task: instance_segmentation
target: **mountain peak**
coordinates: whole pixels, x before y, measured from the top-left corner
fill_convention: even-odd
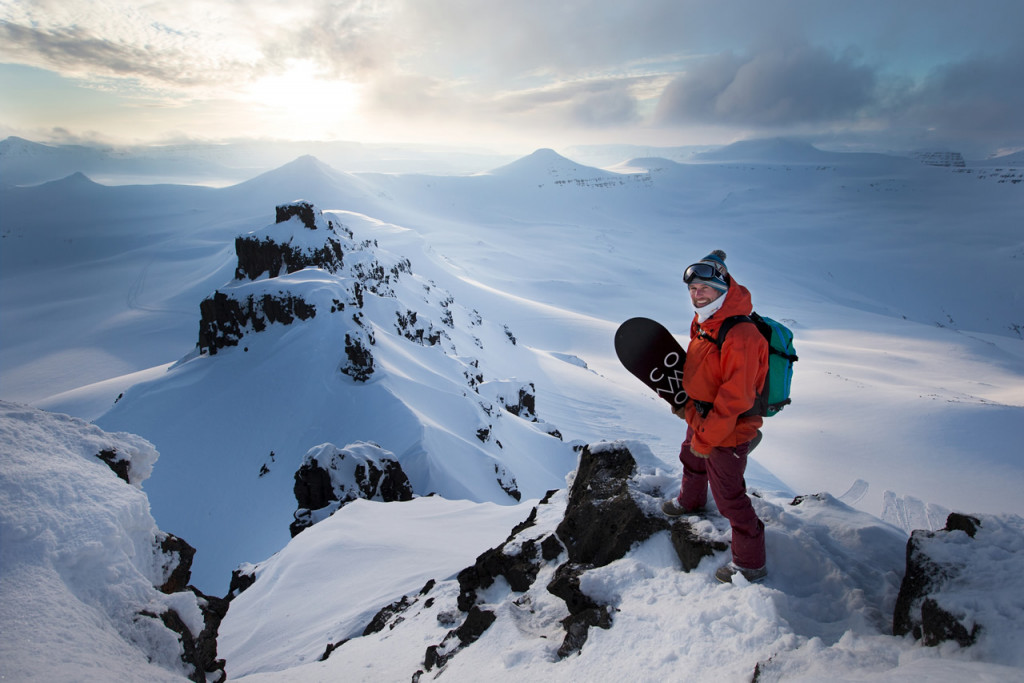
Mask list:
[[[810,144],[802,141],[785,138],[741,140],[719,149],[698,154],[694,157],[700,161],[788,162],[816,162],[829,155]]]
[[[532,153],[509,164],[498,168],[492,171],[491,175],[507,178],[514,178],[535,179],[539,178],[554,179],[567,179],[584,177],[592,178],[609,174],[603,170],[579,164],[561,155],[549,148],[540,148]]]

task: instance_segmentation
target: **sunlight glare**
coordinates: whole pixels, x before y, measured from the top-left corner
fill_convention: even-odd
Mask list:
[[[359,100],[359,88],[355,83],[325,77],[321,69],[311,60],[290,60],[284,72],[262,78],[250,84],[244,89],[243,100],[254,105],[254,122],[274,137],[294,139],[311,139],[331,136],[345,130],[352,122]]]

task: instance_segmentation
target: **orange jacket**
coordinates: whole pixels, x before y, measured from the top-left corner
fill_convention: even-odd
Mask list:
[[[750,292],[732,279],[721,308],[702,324],[698,324],[696,313],[691,324],[691,337],[684,366],[683,386],[690,398],[714,404],[706,417],[701,417],[692,401],[687,402],[685,409],[686,421],[694,432],[690,447],[700,454],[709,454],[712,448],[736,446],[754,438],[763,421],[760,416],[738,417],[752,407],[757,393],[763,386],[768,367],[768,343],[754,324],[739,324],[730,329],[720,352],[714,341],[725,318],[736,315],[749,315],[752,311]],[[702,337],[702,332],[711,338]]]

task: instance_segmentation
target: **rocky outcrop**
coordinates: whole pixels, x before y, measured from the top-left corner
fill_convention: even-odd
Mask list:
[[[572,488],[564,518],[557,528],[557,535],[567,550],[568,562],[562,566],[548,590],[565,599],[571,615],[562,623],[568,632],[559,653],[563,657],[578,651],[586,641],[590,626],[610,627],[611,614],[607,606],[601,605],[579,592],[579,577],[589,568],[603,566],[624,556],[634,544],[644,541],[656,532],[668,530],[683,571],[693,570],[702,558],[728,548],[726,544],[700,537],[686,520],[671,520],[657,512],[661,500],[640,488],[636,480],[636,461],[625,446],[604,446],[598,450],[584,449]]]
[[[584,448],[560,523],[546,531],[538,528],[538,517],[557,492],[552,490],[512,532],[504,543],[485,552],[457,575],[459,591],[454,610],[439,610],[437,620],[449,629],[440,642],[427,648],[423,662],[425,671],[440,670],[458,653],[476,641],[500,617],[488,605],[483,595],[500,579],[518,598],[513,602],[529,613],[531,602],[538,600],[536,584],[543,585],[542,591],[564,602],[566,615],[561,622],[563,639],[557,653],[562,659],[582,650],[591,627],[612,628],[615,608],[586,593],[581,578],[589,571],[624,557],[635,546],[659,532],[668,531],[684,572],[694,569],[701,558],[728,548],[724,542],[701,537],[685,519],[669,519],[660,512],[661,491],[646,488],[633,456],[624,444],[607,444]],[[374,632],[399,624],[408,609],[431,605],[425,589],[419,596],[395,601],[379,613],[366,632]],[[414,681],[425,672],[416,672]]]
[[[182,649],[181,660],[192,672],[188,678],[198,683],[226,680],[225,661],[217,658],[217,637],[221,621],[227,615],[229,600],[206,595],[190,584],[191,566],[196,550],[184,540],[171,534],[161,533],[157,536],[159,543],[154,550],[160,561],[165,579],[158,589],[168,595],[188,591],[194,594],[196,604],[202,617],[202,626],[197,634],[189,625],[191,620],[184,618],[172,606],[161,612],[141,611],[140,616],[159,620],[167,628],[177,634]]]
[[[937,531],[914,531],[907,543],[907,566],[897,599],[893,621],[893,633],[898,636],[911,634],[925,645],[932,646],[952,640],[964,647],[973,644],[982,625],[974,622],[964,614],[943,606],[946,602],[960,602],[954,599],[958,587],[965,590],[964,581],[971,581],[965,559],[972,550],[964,546],[974,539],[982,522],[977,518],[952,512],[948,517],[945,529]]]
[[[294,493],[298,504],[290,530],[293,537],[310,526],[326,518],[345,505],[359,498],[387,502],[411,500],[413,495],[411,483],[397,460],[387,451],[374,444],[358,443],[340,449],[328,443],[308,451],[295,475]]]
[[[340,371],[358,382],[367,382],[375,371],[373,354],[368,347],[362,340],[359,335],[345,334],[345,352],[348,362],[340,367]]]
[[[277,323],[287,325],[297,320],[306,320],[316,316],[316,308],[300,297],[289,295],[282,292],[278,294],[265,294],[258,298],[250,295],[240,300],[218,291],[211,297],[203,300],[200,305],[201,316],[198,347],[214,356],[219,349],[229,346],[237,346],[241,338],[248,332],[261,332],[270,324]]]
[[[1007,600],[1014,601],[1024,588],[1019,558],[1024,549],[1024,534],[1019,517],[1012,515],[970,515],[951,513],[943,530],[931,531],[914,531],[906,546],[906,571],[898,594],[893,617],[893,633],[899,636],[911,635],[929,647],[952,641],[964,647],[980,648],[979,657],[1007,657],[1003,640],[1015,627],[1016,612],[1007,606]]]
[[[103,449],[95,456],[108,465],[115,474],[126,483],[131,483],[130,478],[130,459],[120,457],[116,449]]]
[[[295,220],[306,229],[320,234],[316,240],[302,235],[296,236],[294,231],[275,230],[268,234],[253,233],[237,237],[235,241],[237,264],[235,276],[237,280],[255,280],[265,273],[271,278],[301,270],[307,267],[317,267],[333,273],[342,269],[344,253],[341,242],[336,234],[333,222],[324,220],[321,212],[305,200],[277,206],[275,226]]]

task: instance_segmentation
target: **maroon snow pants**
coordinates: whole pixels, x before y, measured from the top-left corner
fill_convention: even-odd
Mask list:
[[[764,525],[756,514],[746,492],[744,476],[749,448],[749,442],[735,447],[714,448],[707,459],[692,455],[690,445],[693,433],[689,426],[679,456],[684,468],[680,493],[678,501],[685,510],[697,510],[704,507],[707,501],[708,483],[720,513],[729,520],[732,530],[732,546],[733,562],[742,568],[753,569],[764,567],[766,563]]]

